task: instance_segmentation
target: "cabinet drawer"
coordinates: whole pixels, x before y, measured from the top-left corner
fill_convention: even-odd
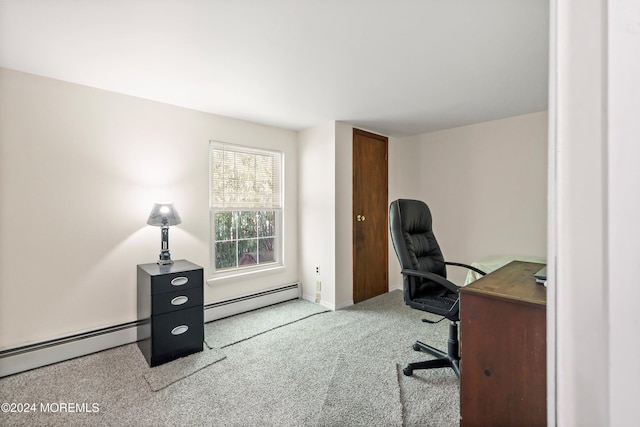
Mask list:
[[[202,307],[203,303],[203,291],[202,287],[197,287],[195,288],[191,288],[183,289],[173,292],[160,293],[152,296],[152,315],[162,314],[198,306]]]
[[[202,268],[197,270],[193,270],[170,273],[152,277],[151,286],[151,291],[152,295],[168,292],[178,291],[202,286],[203,280],[203,272]]]
[[[203,347],[204,333],[204,315],[202,306],[198,306],[152,317],[152,340],[153,366],[157,364],[196,352],[202,351]]]

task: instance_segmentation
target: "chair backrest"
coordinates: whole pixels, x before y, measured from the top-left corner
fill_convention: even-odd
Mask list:
[[[426,203],[416,200],[399,199],[391,203],[389,211],[389,222],[392,241],[402,269],[412,269],[434,273],[446,278],[446,268],[443,255],[433,232],[431,212]]]

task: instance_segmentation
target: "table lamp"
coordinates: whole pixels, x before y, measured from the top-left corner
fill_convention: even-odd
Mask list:
[[[153,207],[147,221],[147,225],[157,226],[161,227],[161,250],[157,264],[163,265],[174,264],[170,257],[168,237],[169,227],[173,225],[177,225],[182,222],[178,213],[171,202],[156,202]]]

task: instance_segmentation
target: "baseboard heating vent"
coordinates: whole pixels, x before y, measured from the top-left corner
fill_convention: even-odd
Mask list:
[[[254,310],[301,297],[301,287],[299,282],[260,292],[204,305],[204,314],[205,322],[209,322],[242,313]]]
[[[138,322],[134,321],[122,324],[51,340],[6,350],[0,351],[0,378],[6,376],[90,354],[136,341],[137,337],[136,327]]]
[[[134,321],[47,341],[0,351],[0,378],[22,372],[52,364],[131,343],[137,342],[137,329],[138,321]],[[204,305],[205,323],[286,301],[300,298],[301,292],[300,282],[280,287],[223,301]]]

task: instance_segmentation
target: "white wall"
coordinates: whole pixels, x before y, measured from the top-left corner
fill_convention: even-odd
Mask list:
[[[208,143],[211,139],[283,151],[285,155],[285,225],[288,237],[285,243],[285,269],[279,273],[205,286],[205,302],[211,302],[298,281],[297,258],[297,161],[296,132],[244,122],[4,69],[0,69],[0,253],[0,350],[136,320],[136,264],[157,261],[160,244],[160,230],[145,223],[154,200],[173,200],[183,220],[182,224],[170,229],[170,248],[173,259],[188,259],[205,267],[205,278],[209,269],[208,161]]]
[[[559,425],[608,426],[608,309],[608,289],[606,277],[606,226],[606,183],[604,125],[604,59],[604,2],[597,0],[582,1],[558,1],[557,68],[557,88],[556,109],[557,131],[555,152],[557,165],[556,192],[556,210],[557,238],[554,249],[557,273],[548,288],[556,297],[557,404]]]
[[[546,212],[547,116],[546,111],[492,121],[395,140],[390,143],[390,161],[391,165],[390,200],[403,197],[423,200],[430,206],[434,220],[434,230],[447,260],[468,263],[493,255],[546,257]],[[399,283],[390,283],[391,287],[402,284],[396,256],[390,253],[390,277]],[[457,283],[463,284],[466,273],[465,269],[448,268],[449,276]]]
[[[299,183],[298,208],[299,224],[298,239],[300,276],[303,292],[303,298],[314,301],[316,293],[316,281],[322,282],[321,304],[335,309],[335,260],[336,256],[335,225],[335,207],[336,203],[335,190],[335,122],[331,122],[298,132],[298,155]],[[318,266],[320,273],[315,273]]]
[[[555,233],[550,236],[550,253],[557,258],[557,268],[548,292],[554,292],[555,305],[550,322],[557,332],[555,341],[557,410],[550,417],[557,425],[606,426],[637,425],[637,403],[640,399],[640,369],[635,361],[640,350],[640,313],[637,308],[640,292],[637,282],[637,263],[640,250],[640,205],[638,165],[640,129],[637,118],[640,113],[640,94],[637,76],[640,72],[640,6],[637,2],[621,0],[553,0],[551,11],[556,23],[553,34],[552,78],[556,80],[552,99],[556,110],[555,141],[551,155],[556,169],[554,204]]]
[[[336,307],[341,308],[353,304],[353,153],[353,126],[344,122],[336,122],[336,179],[335,183],[336,203]]]
[[[607,80],[609,101],[608,106],[608,183],[608,202],[607,222],[609,246],[608,268],[609,294],[609,332],[610,394],[609,398],[610,422],[612,426],[622,425],[637,418],[637,403],[640,399],[640,363],[629,363],[629,355],[640,355],[640,312],[637,307],[640,296],[640,287],[637,282],[637,264],[640,253],[640,171],[638,164],[640,157],[640,81],[640,3],[636,1],[617,1],[609,1],[608,22],[608,46],[609,64]]]
[[[416,199],[420,197],[421,189],[420,182],[416,179],[420,165],[419,156],[415,155],[420,151],[420,135],[401,138],[389,138],[388,151],[388,172],[389,180],[388,189],[389,195],[388,206],[394,200],[402,198],[409,199]],[[402,277],[399,262],[393,246],[391,237],[389,234],[389,289],[402,288]]]
[[[345,122],[336,121],[299,132],[299,157],[300,196],[299,218],[300,226],[299,235],[301,276],[305,298],[314,300],[316,280],[322,280],[322,304],[335,310],[353,305],[353,213],[352,202],[353,158],[352,154],[353,140],[353,126]],[[321,263],[320,274],[315,274],[315,266]]]

